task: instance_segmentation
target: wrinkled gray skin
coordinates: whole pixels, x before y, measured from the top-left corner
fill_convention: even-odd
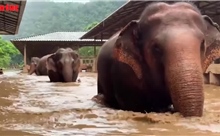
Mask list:
[[[29,75],[32,75],[34,73],[37,75],[47,75],[46,62],[47,58],[52,54],[49,54],[42,57],[43,58],[33,57],[31,58],[31,62],[30,66]]]
[[[203,73],[211,60],[213,52],[216,50],[215,58],[220,56],[219,51],[220,43],[216,39],[220,37],[217,25],[207,16],[202,16],[198,9],[190,4],[183,2],[178,2],[172,5],[160,2],[148,6],[142,14],[139,20],[132,21],[119,32],[104,43],[99,52],[97,63],[98,81],[98,94],[92,99],[101,102],[108,106],[119,109],[136,111],[140,112],[165,111],[172,105],[176,111],[180,112],[184,117],[195,116],[203,116],[204,97],[203,86]]]
[[[48,57],[47,61],[47,65],[48,75],[50,79],[51,82],[76,82],[76,80],[78,76],[80,64],[80,59],[78,53],[74,51],[70,48],[60,48],[53,54]]]

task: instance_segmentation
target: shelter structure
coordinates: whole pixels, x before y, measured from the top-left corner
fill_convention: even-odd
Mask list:
[[[83,39],[108,39],[114,34],[122,28],[132,20],[136,20],[138,19],[145,8],[146,6],[155,1],[151,1],[145,0],[147,1],[142,1],[130,0],[102,21],[92,29],[86,33],[80,38]],[[202,14],[205,14],[211,17],[215,21],[219,23],[220,23],[220,1],[196,1],[194,0],[190,2],[193,3],[200,9]],[[177,1],[167,1],[167,3],[170,3],[175,2]],[[187,0],[189,1],[191,0]]]
[[[3,35],[14,35],[18,33],[19,28],[22,18],[23,14],[26,4],[26,0],[22,0],[18,1],[19,0],[13,1],[3,0],[1,1],[0,2],[0,34]]]
[[[132,20],[138,20],[141,14],[144,10],[146,6],[155,1],[147,1],[149,0],[144,1],[140,1],[130,0],[102,21],[92,29],[86,33],[80,38],[83,39],[108,39],[114,34],[129,23]],[[213,1],[209,0],[207,1],[203,1],[187,0],[187,1],[195,4],[200,10],[202,14],[210,16],[213,20],[219,24],[220,24],[220,1]],[[204,82],[210,84],[220,85],[220,74],[219,70],[220,66],[219,64],[211,64],[207,70],[204,74]],[[220,58],[213,63],[220,63]],[[166,1],[169,3],[176,2],[174,1]]]
[[[82,35],[86,33],[87,32],[53,32],[55,33],[51,33],[34,36],[29,37],[25,38],[10,40],[21,53],[24,57],[24,64],[25,66],[30,63],[31,57],[41,57],[48,54],[53,53],[59,48],[65,48],[69,47],[73,49],[73,50],[77,50],[81,47],[86,46],[94,46],[94,56],[96,56],[96,46],[100,46],[106,41],[104,40],[98,40],[94,41],[93,39],[87,39],[83,40],[79,39]]]

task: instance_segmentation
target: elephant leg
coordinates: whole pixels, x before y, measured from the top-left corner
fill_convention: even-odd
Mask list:
[[[35,74],[39,76],[40,74],[39,70],[37,69],[36,68]]]
[[[115,98],[113,90],[112,82],[111,81],[111,76],[109,75],[109,71],[107,72],[102,68],[99,72],[101,73],[99,74],[98,75],[98,83],[97,90],[98,88],[98,93],[97,95],[93,97],[93,101],[95,99],[99,101],[98,103],[101,103],[107,106],[107,107],[116,108],[114,109],[119,109],[119,106],[116,99]]]
[[[97,83],[98,85],[97,86],[98,94],[103,94],[104,92],[100,84],[99,78],[98,80],[97,78]]]
[[[117,63],[117,64],[112,66],[112,69],[111,73],[113,76],[113,81],[112,79],[113,84],[113,88],[115,97],[119,105],[122,110],[130,110],[139,112],[143,112],[145,108],[144,104],[143,106],[144,100],[144,94],[141,95],[140,92],[145,92],[139,88],[138,85],[137,81],[132,82],[134,78],[137,80],[134,73],[132,73],[133,70],[125,64],[118,62]]]
[[[58,73],[51,70],[48,71],[48,76],[50,80],[50,82],[61,82],[60,79],[60,77]]]
[[[115,65],[112,66],[113,84],[114,89],[115,97],[122,110],[129,110],[139,112],[149,112],[153,111],[158,112],[163,112],[168,111],[168,107],[170,106],[170,102],[165,100],[163,96],[159,96],[164,94],[161,94],[154,95],[154,93],[156,93],[148,88],[150,90],[146,90],[146,85],[144,81],[145,80],[138,79],[134,72],[133,71],[129,66],[125,64],[120,62],[116,62]]]
[[[74,73],[73,74],[73,82],[77,82],[76,81],[78,77],[78,72]]]
[[[105,98],[103,94],[104,92],[100,84],[100,82],[98,78],[97,81],[97,93],[98,91],[97,95],[96,95],[91,99],[98,103],[102,104],[103,105],[107,105],[105,102]]]
[[[129,85],[118,80],[119,81],[114,81],[114,84],[115,96],[122,110],[126,110],[138,112],[144,112],[142,113],[151,112],[168,112],[172,110],[168,107],[171,105],[166,104],[166,102],[163,103],[165,104],[160,105],[156,104],[155,100],[163,102],[163,100],[158,99],[160,98],[156,98],[154,97],[150,98],[151,95],[143,92],[145,90],[140,90],[139,88],[134,85]]]

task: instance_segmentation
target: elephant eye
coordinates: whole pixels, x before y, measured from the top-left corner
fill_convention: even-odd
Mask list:
[[[72,56],[74,59],[78,58],[78,54],[72,54]]]
[[[162,51],[158,44],[154,44],[153,47],[153,53],[156,54],[161,54],[162,52]]]
[[[204,39],[201,43],[200,48],[200,49],[203,53],[205,50],[205,41]]]

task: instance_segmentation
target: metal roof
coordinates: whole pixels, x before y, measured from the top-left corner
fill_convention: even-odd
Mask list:
[[[34,41],[32,42],[37,41],[55,41],[59,42],[66,41],[94,41],[94,39],[84,39],[86,40],[82,39],[82,40],[79,38],[87,32],[54,32],[52,33],[51,33],[39,35],[27,37],[25,38],[13,39],[10,41]],[[98,41],[102,41],[100,40],[95,40]]]
[[[132,20],[140,19],[139,18],[139,17],[147,5],[156,1],[140,1],[130,0],[102,21],[92,29],[82,36],[81,39],[93,39],[91,38],[98,39],[109,39],[109,38],[123,27]],[[188,0],[186,1],[190,1],[193,3],[201,10],[202,14],[204,14],[208,15],[213,18],[220,17],[220,9],[216,7],[220,7],[220,1],[196,1]],[[166,1],[170,3],[177,1]],[[182,1],[184,0],[180,0]]]
[[[20,53],[24,55],[24,48],[26,45],[27,58],[29,58],[33,56],[41,57],[47,54],[53,53],[55,51],[59,48],[61,47],[65,48],[69,47],[75,49],[86,46],[101,46],[106,40],[101,41],[101,40],[88,39],[84,40],[79,39],[82,35],[86,33],[87,32],[55,32],[51,33],[45,34],[40,35],[23,38],[15,39],[11,40],[11,41],[14,45],[20,52]]]
[[[1,8],[0,15],[0,34],[9,35],[14,35],[18,33],[19,28],[23,14],[25,8],[26,2],[26,0],[22,0],[20,1],[16,0],[12,1],[8,1],[2,0],[4,1],[0,1]],[[13,5],[17,5],[18,7],[18,11],[6,11],[6,6],[11,6]],[[4,12],[3,10],[2,8],[4,8]]]

